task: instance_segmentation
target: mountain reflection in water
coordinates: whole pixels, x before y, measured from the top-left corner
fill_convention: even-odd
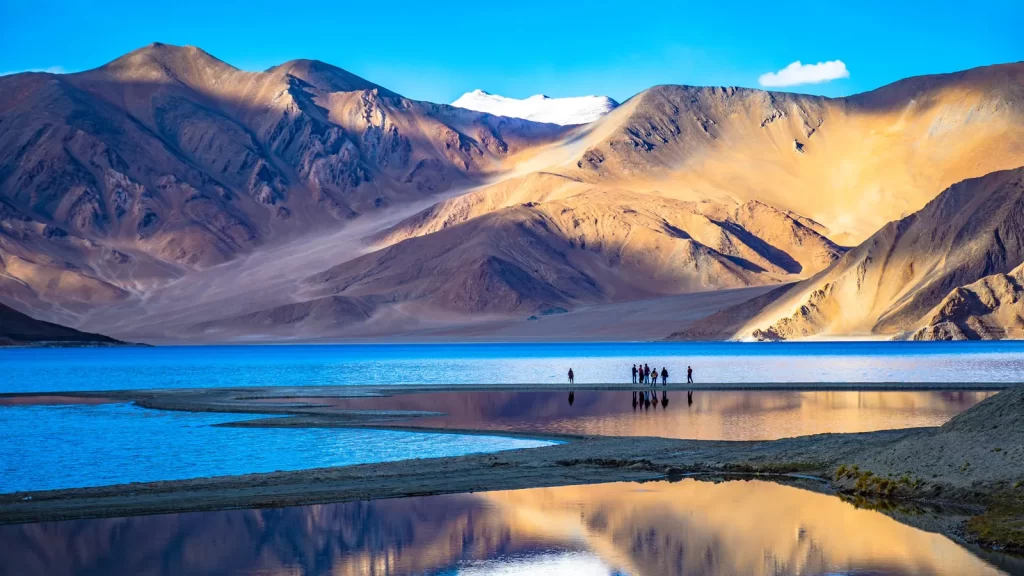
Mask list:
[[[347,410],[402,410],[444,413],[436,417],[423,417],[402,421],[403,425],[460,429],[619,436],[656,436],[672,438],[716,440],[761,440],[824,433],[843,433],[941,425],[954,416],[995,393],[988,391],[694,391],[689,403],[685,390],[665,391],[646,388],[657,395],[646,400],[630,390],[610,391],[577,390],[568,397],[565,391],[483,391],[415,393],[381,397],[347,398],[275,398],[272,402],[301,401]]]
[[[342,574],[346,575],[463,574],[558,574],[717,575],[726,574],[766,575],[838,572],[889,574],[985,575],[1002,573],[945,537],[903,525],[880,513],[856,508],[832,496],[762,481],[707,482],[689,479],[678,482],[622,483],[437,496],[263,510],[242,510],[0,526],[0,574],[36,575],[219,574]]]

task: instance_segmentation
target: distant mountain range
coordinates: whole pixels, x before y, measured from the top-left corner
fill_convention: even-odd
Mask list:
[[[592,96],[557,98],[551,98],[545,95],[535,95],[525,99],[516,99],[488,93],[478,89],[463,95],[451,104],[453,106],[500,116],[519,118],[544,123],[551,123],[561,125],[576,125],[592,123],[612,110],[619,104],[607,96]]]
[[[94,70],[64,76],[34,72],[0,78],[0,302],[43,319],[134,341],[263,341],[486,335],[486,327],[588,309],[588,319],[607,304],[732,288],[799,283],[745,303],[722,299],[718,325],[679,326],[681,336],[725,338],[999,336],[1010,309],[985,294],[1006,293],[1023,256],[1016,248],[1015,169],[1024,165],[1024,63],[999,65],[952,74],[912,78],[858,96],[836,99],[739,88],[656,86],[620,104],[584,99],[504,99],[476,91],[462,98],[495,105],[502,114],[550,113],[546,123],[412,100],[328,64],[300,59],[257,73],[241,71],[196,48],[153,44]],[[583,104],[610,109],[588,124],[573,126]],[[637,339],[663,339],[668,333],[644,332]],[[961,198],[990,198],[974,205]]]

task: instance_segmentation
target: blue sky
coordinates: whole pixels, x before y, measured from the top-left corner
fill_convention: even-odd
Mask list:
[[[190,0],[160,2],[109,0],[105,2],[4,0],[0,2],[0,73],[56,67],[70,72],[91,68],[153,41],[195,45],[242,69],[259,70],[293,58],[316,58],[338,66],[413,98],[447,103],[474,88],[517,98],[543,92],[554,97],[603,93],[620,101],[652,85],[666,83],[758,87],[762,74],[779,71],[796,60],[805,64],[841,60],[850,76],[828,82],[785,87],[780,89],[836,96],[863,92],[907,76],[954,71],[981,65],[1024,60],[1024,2],[1017,0],[906,2],[746,2],[571,2],[563,1],[469,2],[341,1],[324,3]]]

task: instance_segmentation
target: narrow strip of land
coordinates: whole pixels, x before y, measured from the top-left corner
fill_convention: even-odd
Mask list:
[[[867,503],[882,503],[894,516],[901,509],[899,503],[951,503],[986,509],[963,526],[960,515],[935,528],[988,545],[1024,550],[1024,417],[1024,388],[1017,387],[988,398],[940,427],[847,434],[823,434],[769,441],[741,442],[683,440],[643,437],[581,437],[560,445],[487,454],[274,473],[0,495],[0,523],[252,507],[270,507],[435,494],[635,480],[693,473],[801,473],[830,480],[839,492]],[[271,388],[147,391],[59,395],[136,401],[146,407],[177,410],[287,414],[304,426],[352,426],[385,425],[398,416],[387,412],[353,413],[317,403],[297,402],[336,395],[381,393],[379,389],[276,389]]]

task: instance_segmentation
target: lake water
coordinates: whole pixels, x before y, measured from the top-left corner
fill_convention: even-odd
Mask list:
[[[213,425],[253,418],[249,415],[178,412],[145,409],[127,404],[104,404],[100,405],[0,406],[0,492],[41,490],[290,470],[457,455],[550,445],[548,441],[481,435],[419,433],[388,430],[217,427]]]
[[[193,387],[344,385],[356,384],[563,383],[569,366],[575,370],[577,383],[629,383],[629,369],[634,362],[669,368],[671,382],[684,381],[686,365],[694,366],[696,383],[729,383],[733,384],[813,382],[896,383],[1003,383],[1024,381],[1024,342],[919,342],[786,343],[652,343],[345,345],[39,349],[0,349],[0,392],[65,391]]]
[[[712,440],[764,440],[824,433],[844,433],[940,425],[996,392],[964,390],[923,391],[695,391],[689,400],[685,391],[657,391],[645,399],[642,392],[576,390],[570,404],[568,392],[508,391],[437,392],[362,398],[289,398],[275,401],[303,402],[345,410],[395,410],[440,413],[444,415],[411,418],[397,423],[404,426],[502,431],[513,431],[518,433],[626,436],[656,436],[672,438]]]
[[[0,526],[0,574],[34,575],[323,575],[522,575],[571,574],[575,576],[647,575],[726,575],[777,576],[793,574],[826,574],[976,576],[1021,573],[1023,560],[987,553],[982,557],[943,536],[901,524],[879,512],[857,508],[831,495],[762,481],[707,482],[689,479],[678,482],[622,483],[449,495],[262,510],[241,510]]]

